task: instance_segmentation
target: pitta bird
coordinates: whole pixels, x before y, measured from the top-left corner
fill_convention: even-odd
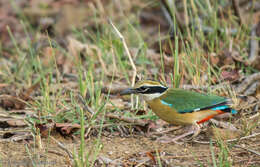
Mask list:
[[[119,95],[137,94],[141,95],[155,114],[160,118],[165,121],[171,124],[178,125],[192,125],[193,129],[190,131],[171,140],[174,142],[189,135],[193,134],[192,138],[196,136],[200,133],[200,124],[218,115],[226,113],[236,114],[238,112],[230,107],[230,99],[210,94],[203,94],[195,92],[177,88],[169,88],[163,85],[158,82],[149,80],[145,80],[137,83],[133,88],[129,88],[122,91]]]

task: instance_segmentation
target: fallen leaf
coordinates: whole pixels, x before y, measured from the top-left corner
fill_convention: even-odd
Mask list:
[[[53,123],[49,123],[47,124],[36,124],[35,127],[38,128],[40,133],[42,137],[46,137],[49,136],[50,132],[53,130],[54,126],[54,124]]]
[[[156,164],[156,161],[154,155],[150,152],[146,152],[146,154],[153,162],[153,164]]]
[[[210,60],[211,64],[215,65],[219,65],[218,64],[220,61],[219,55],[218,57],[215,53],[211,53],[210,56]]]
[[[7,110],[14,109],[24,109],[26,104],[23,100],[17,97],[9,95],[1,95],[0,100],[1,98],[1,102],[0,105]]]
[[[67,135],[71,134],[74,129],[79,129],[82,127],[78,124],[64,123],[56,123],[55,126],[63,135]]]
[[[27,126],[26,122],[23,120],[15,119],[10,120],[6,121],[9,126],[14,127],[20,127]]]
[[[135,115],[145,115],[147,113],[146,110],[134,110],[130,112],[137,114]]]
[[[233,70],[231,71],[223,71],[221,72],[221,76],[223,79],[224,80],[229,81],[233,81],[231,82],[236,81],[240,78],[239,71],[237,70]]]

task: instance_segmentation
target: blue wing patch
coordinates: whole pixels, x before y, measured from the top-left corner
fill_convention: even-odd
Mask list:
[[[230,107],[226,105],[222,106],[218,106],[210,109],[213,110],[220,110],[229,109]],[[233,109],[231,109],[231,114],[237,114],[237,111]]]
[[[161,103],[170,107],[174,106],[173,105],[162,100],[161,99]]]
[[[216,110],[223,110],[228,108],[230,108],[226,105],[222,106],[218,106],[210,109],[213,110],[215,111]]]
[[[231,114],[237,114],[237,111],[234,109],[232,109],[231,112]]]

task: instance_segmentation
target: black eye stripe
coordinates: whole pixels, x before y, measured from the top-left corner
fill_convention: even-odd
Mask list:
[[[136,89],[140,92],[144,92],[148,90],[150,88],[147,86],[142,86]]]
[[[137,88],[138,92],[141,92],[139,93],[144,92],[145,92],[150,88],[146,87],[139,87],[141,88]]]
[[[139,93],[146,94],[158,93],[162,93],[168,89],[167,87],[157,86],[144,86],[137,88],[137,90]]]

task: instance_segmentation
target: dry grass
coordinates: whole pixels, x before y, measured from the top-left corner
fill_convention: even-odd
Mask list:
[[[103,164],[133,166],[260,166],[260,135],[259,120],[260,68],[258,50],[260,24],[258,18],[260,5],[257,1],[245,2],[235,0],[231,2],[222,0],[216,1],[176,1],[175,5],[153,1],[130,0],[116,1],[105,1],[69,2],[63,1],[29,1],[27,5],[23,2],[10,1],[1,3],[0,9],[3,13],[3,22],[0,26],[0,96],[1,103],[0,120],[0,150],[4,150],[0,155],[0,164],[5,167],[7,163],[31,166],[41,166],[43,162],[48,166],[66,166],[102,166]],[[184,141],[182,145],[157,143],[156,139],[163,135],[172,136],[183,133],[184,129],[174,130],[155,116],[145,104],[136,97],[131,100],[127,97],[118,97],[118,92],[142,79],[150,79],[159,80],[172,87],[181,87],[201,92],[212,92],[219,95],[231,97],[237,100],[234,107],[240,112],[227,121],[239,130],[235,132],[223,129],[212,128],[211,124],[205,125],[204,131],[193,141]],[[238,100],[242,94],[247,98]],[[114,26],[107,22],[110,18]],[[12,161],[6,161],[13,156]]]

